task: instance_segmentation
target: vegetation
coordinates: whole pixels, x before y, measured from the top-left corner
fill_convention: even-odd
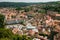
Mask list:
[[[0,40],[32,40],[32,38],[28,37],[25,35],[17,35],[19,34],[14,35],[10,29],[6,29],[0,28]]]
[[[24,8],[25,13],[26,12],[29,12],[31,10],[28,8]]]
[[[5,16],[1,14],[0,15],[0,28],[3,28],[4,26],[4,20]]]
[[[43,6],[39,7],[40,9],[44,9],[42,10],[35,10],[35,12],[42,13],[47,13],[47,10],[55,11],[60,12],[60,5],[59,7],[60,3],[60,2],[54,2],[44,3],[16,3],[10,2],[12,3],[8,2],[10,3],[6,2],[0,2],[1,6],[0,4],[0,7],[18,7],[16,9],[19,14],[20,9],[21,10],[24,10],[20,7],[24,6],[33,5],[34,4],[38,4],[40,6],[40,4]],[[14,35],[10,29],[5,29],[4,26],[4,20],[5,16],[1,14],[0,15],[0,40],[32,40],[32,38],[28,37],[25,35],[17,35],[19,34]],[[51,33],[49,37],[51,37],[51,40],[52,40],[53,36],[58,33],[52,32]],[[31,14],[27,14],[28,18],[30,19],[35,16]],[[31,9],[31,8],[24,8],[25,12],[29,12]],[[25,21],[24,20],[20,20],[19,22],[20,24],[24,24]],[[46,34],[40,34],[38,35],[45,36],[49,36]],[[15,18],[17,16],[12,16],[10,17]],[[45,4],[45,5],[44,6],[44,4]],[[37,6],[36,5],[36,7],[37,7]],[[34,8],[32,8],[32,9],[33,9]],[[41,23],[42,23],[42,22],[41,21]]]
[[[14,10],[17,10],[18,14],[20,10],[24,10],[20,7],[18,7]]]
[[[30,3],[18,2],[19,3],[11,2],[0,2],[0,7],[23,7],[35,4],[40,4],[38,3]]]
[[[10,29],[8,29],[0,28],[0,38],[8,38],[12,37],[12,33]]]
[[[5,16],[1,14],[0,15],[0,40],[32,40],[32,38],[28,37],[25,35],[17,35],[19,34],[14,35],[11,30],[12,29],[7,29],[3,28],[4,26],[4,20]],[[23,24],[23,20],[19,23]]]
[[[24,20],[20,20],[19,22],[20,24],[24,24],[25,21]]]
[[[12,16],[10,17],[15,18],[17,17],[12,15]]]
[[[45,10],[39,10],[38,13],[45,13]]]
[[[18,10],[19,13],[19,10],[23,9],[19,7],[25,7],[25,6],[34,5],[36,4],[37,6],[42,5],[43,5],[37,8],[42,8],[42,9],[45,9],[45,12],[46,12],[46,10],[56,11],[60,13],[60,6],[59,5],[60,5],[60,1],[59,2],[57,1],[57,2],[47,2],[47,3],[41,3],[39,2],[39,3],[24,3],[24,2],[21,2],[20,3],[18,2],[18,3],[15,3],[15,2],[0,2],[1,5],[0,5],[0,7],[15,7],[17,11]],[[28,12],[31,8],[29,9],[29,8],[25,8],[25,12]],[[17,7],[17,8],[16,7]],[[40,11],[39,12],[40,12]]]
[[[45,11],[49,10],[53,11],[60,12],[60,6],[57,7],[56,5],[54,6],[47,5],[44,7],[42,8],[46,10]]]

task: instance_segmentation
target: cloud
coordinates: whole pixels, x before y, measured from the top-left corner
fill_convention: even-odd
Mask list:
[[[60,0],[0,0],[0,2],[43,2],[54,1],[60,1]]]

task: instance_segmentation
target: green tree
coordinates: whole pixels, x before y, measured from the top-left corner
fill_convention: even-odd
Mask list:
[[[0,28],[0,38],[1,40],[4,39],[12,39],[13,38],[13,34],[10,29],[8,29]]]
[[[45,13],[45,10],[42,9],[37,12],[39,13]]]
[[[44,8],[46,15],[47,13],[47,11],[49,8],[47,5],[42,8],[43,10]]]
[[[31,40],[33,39],[29,37],[29,38],[25,35],[20,35],[16,34],[14,35],[10,29],[8,29],[0,28],[0,40]]]
[[[22,9],[24,8],[18,7],[14,10],[17,10],[18,14],[20,10],[24,10]]]
[[[29,12],[30,10],[30,8],[25,8],[24,10],[25,12]]]
[[[10,17],[15,18],[17,17],[13,15]]]
[[[4,20],[5,16],[1,14],[0,15],[0,28],[3,28],[4,26]]]

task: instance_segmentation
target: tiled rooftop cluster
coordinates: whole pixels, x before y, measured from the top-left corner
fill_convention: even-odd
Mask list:
[[[48,11],[46,12],[50,15],[47,15],[37,12],[37,10],[43,10],[38,8],[38,7],[33,6],[29,6],[24,8],[29,8],[31,9],[27,12],[24,10],[19,10],[19,14],[17,10],[14,9],[16,8],[0,8],[0,13],[4,15],[5,15],[6,26],[4,27],[9,28],[10,28],[14,34],[21,34],[21,35],[25,34],[29,36],[35,36],[33,40],[36,39],[43,39],[48,40],[47,37],[41,36],[38,34],[45,34],[50,35],[51,29],[52,27],[54,31],[59,32],[60,32],[60,27],[59,29],[60,25],[60,20],[58,20],[59,18],[57,20],[57,17],[60,17],[60,13],[59,15],[58,12]],[[59,39],[60,36],[58,36],[58,39]],[[57,35],[60,35],[60,33],[58,34]],[[56,36],[55,37],[57,38]]]

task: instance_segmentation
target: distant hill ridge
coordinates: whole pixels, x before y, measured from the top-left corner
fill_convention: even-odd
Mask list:
[[[50,4],[48,5],[55,4],[60,4],[60,1],[56,1],[58,2],[48,2],[44,3],[42,2],[32,3],[20,2],[0,2],[0,7],[22,7],[31,5],[38,4]]]
[[[0,2],[0,7],[22,7],[31,5],[36,4],[40,4],[38,3],[31,3],[19,2]]]

